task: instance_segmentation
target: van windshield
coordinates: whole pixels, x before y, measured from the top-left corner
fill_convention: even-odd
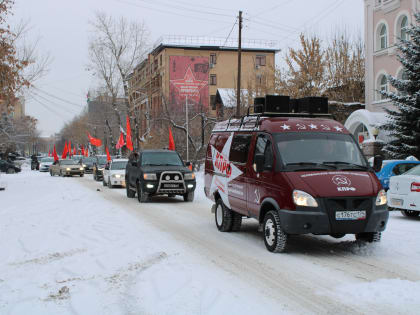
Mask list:
[[[368,165],[359,148],[353,138],[348,134],[318,133],[310,133],[301,132],[297,133],[278,133],[274,137],[278,152],[280,155],[282,163],[286,170],[294,171],[299,169],[306,170],[340,169],[353,170],[368,170]]]

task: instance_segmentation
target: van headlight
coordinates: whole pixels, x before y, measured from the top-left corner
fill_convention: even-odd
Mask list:
[[[66,168],[66,171],[70,171],[71,169],[70,168]]]
[[[112,177],[117,178],[123,177],[119,174],[113,174]]]
[[[195,178],[195,174],[193,173],[188,173],[184,174],[184,179],[187,180],[194,180]]]
[[[377,196],[376,201],[376,206],[379,206],[387,204],[387,197],[386,193],[384,189],[380,190]]]
[[[143,176],[144,179],[147,180],[157,180],[157,177],[155,173],[144,173]]]
[[[318,204],[314,197],[307,193],[303,191],[298,190],[294,190],[293,193],[293,199],[294,203],[298,206],[314,207],[318,207]]]

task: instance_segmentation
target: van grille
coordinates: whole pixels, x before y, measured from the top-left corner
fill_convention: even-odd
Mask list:
[[[363,232],[370,217],[372,210],[373,198],[359,197],[348,197],[344,198],[326,198],[324,199],[326,211],[327,211],[330,222],[331,228],[331,233],[358,233]],[[350,220],[348,221],[336,220],[336,211],[351,211],[354,210],[366,210],[366,220]]]

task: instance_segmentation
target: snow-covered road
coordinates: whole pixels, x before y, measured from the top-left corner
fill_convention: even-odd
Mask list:
[[[288,252],[284,254],[272,254],[266,250],[255,221],[246,219],[241,232],[221,233],[217,231],[210,209],[211,204],[203,195],[201,181],[194,203],[185,203],[177,198],[154,198],[151,203],[139,204],[136,199],[127,199],[124,189],[109,189],[92,180],[90,174],[83,178],[69,178],[51,177],[46,173],[25,170],[20,174],[2,176],[1,181],[7,182],[7,189],[0,192],[0,314],[273,314],[286,313],[303,314],[312,313],[351,314],[355,313],[418,314],[420,309],[420,219],[405,218],[398,213],[392,213],[381,243],[377,245],[359,245],[351,235],[337,241],[331,237],[301,236],[292,238]]]

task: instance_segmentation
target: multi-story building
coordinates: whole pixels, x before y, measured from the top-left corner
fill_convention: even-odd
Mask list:
[[[186,104],[197,111],[205,111],[214,116],[216,115],[215,101],[218,88],[236,89],[237,83],[238,50],[236,41],[227,41],[223,38],[204,38],[180,36],[176,37],[164,37],[155,44],[147,59],[140,63],[129,77],[130,105],[142,113],[149,112],[153,118],[160,117],[166,108],[173,114],[185,115]],[[276,47],[276,43],[267,41],[242,41],[241,89],[256,89],[264,87],[264,91],[273,92],[274,86],[275,54],[279,51]],[[141,135],[147,127],[143,114],[140,117]]]
[[[356,135],[362,135],[361,140],[372,139],[377,131],[377,125],[382,123],[386,120],[385,109],[393,109],[392,103],[381,94],[380,91],[388,91],[392,89],[386,77],[388,75],[400,78],[404,78],[403,68],[401,64],[397,59],[397,50],[396,44],[400,38],[407,39],[406,27],[414,20],[414,12],[420,11],[420,0],[364,0],[365,12],[365,24],[364,28],[365,36],[366,60],[365,77],[365,100],[366,110],[360,110],[353,113],[346,122],[346,127]],[[386,134],[380,132],[378,138],[386,141]]]

